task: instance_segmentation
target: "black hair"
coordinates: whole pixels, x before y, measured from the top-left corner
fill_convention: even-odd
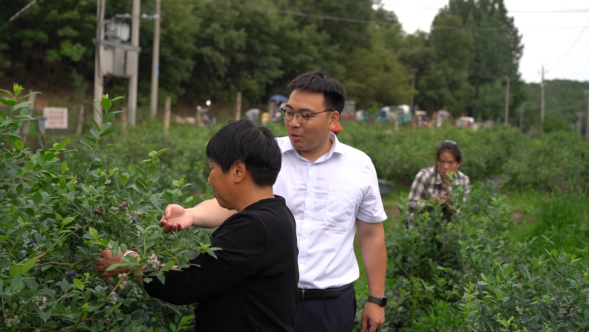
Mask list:
[[[219,165],[222,171],[225,173],[229,172],[231,165],[237,161],[242,161],[256,184],[261,187],[274,185],[281,167],[282,155],[279,147],[272,132],[263,126],[255,124],[247,120],[242,120],[238,121],[231,121],[214,134],[207,145],[206,150],[206,156],[212,161]]]
[[[456,162],[461,163],[462,157],[461,151],[457,143],[453,141],[447,140],[446,139],[439,147],[437,151],[436,158],[437,162],[442,152],[447,152],[451,153],[454,157],[456,161]]]
[[[325,73],[320,71],[311,71],[299,75],[288,85],[292,93],[292,91],[297,89],[312,92],[321,92],[324,96],[324,106],[329,110],[335,110],[341,113],[344,107],[347,96],[346,90],[342,83],[336,79],[329,76]]]

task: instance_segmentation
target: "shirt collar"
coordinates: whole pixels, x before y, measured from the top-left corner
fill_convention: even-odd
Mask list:
[[[332,132],[330,132],[329,140],[333,142],[332,143],[330,150],[324,155],[315,162],[319,162],[327,160],[331,158],[334,153],[338,153],[339,154],[344,155],[343,146],[344,145],[340,144],[338,140],[336,135]],[[290,151],[296,152],[298,156],[300,156],[294,148],[292,144],[290,139],[288,139],[287,145],[283,152],[284,153]]]

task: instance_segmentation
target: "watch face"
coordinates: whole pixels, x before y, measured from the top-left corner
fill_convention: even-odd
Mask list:
[[[382,307],[386,306],[387,302],[387,298],[386,297],[382,297],[381,300],[380,306]]]

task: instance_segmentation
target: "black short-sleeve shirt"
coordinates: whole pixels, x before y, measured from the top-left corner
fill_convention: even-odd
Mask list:
[[[297,285],[298,281],[297,248],[295,229],[295,221],[283,198],[275,195],[275,198],[260,200],[224,221],[213,234],[211,246],[222,248],[216,252],[217,259],[206,254],[201,255],[191,262],[198,265],[179,271],[169,271],[165,273],[166,279],[164,286],[156,277],[149,283],[144,283],[144,287],[149,295],[171,303],[180,305],[198,302],[195,312],[195,331],[292,331],[297,303]]]

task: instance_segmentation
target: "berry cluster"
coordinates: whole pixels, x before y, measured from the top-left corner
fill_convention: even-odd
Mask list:
[[[16,327],[20,322],[20,319],[18,315],[15,315],[11,317],[9,315],[5,314],[3,316],[5,325],[9,328],[14,327],[12,326]]]
[[[160,263],[158,259],[156,254],[152,254],[148,259],[147,261],[147,265],[153,269],[156,270],[160,268]]]
[[[129,204],[125,201],[123,201],[119,206],[119,210],[121,211],[125,211],[126,207]]]
[[[43,310],[48,306],[47,299],[45,296],[34,296],[32,299],[33,303],[41,310]]]

